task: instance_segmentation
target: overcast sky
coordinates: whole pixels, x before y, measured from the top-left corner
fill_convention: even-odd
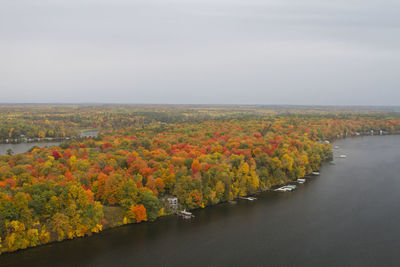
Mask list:
[[[389,105],[400,105],[400,0],[144,0],[0,0],[0,102],[107,102],[132,103],[255,104]]]

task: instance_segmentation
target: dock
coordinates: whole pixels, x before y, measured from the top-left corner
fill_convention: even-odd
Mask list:
[[[180,211],[176,214],[179,216],[185,219],[189,219],[194,218],[194,215],[192,213],[185,210],[181,211]]]
[[[240,199],[252,201],[256,200],[256,198],[254,197],[239,197]]]
[[[279,192],[289,192],[294,190],[298,187],[295,185],[285,185],[287,186],[283,186],[274,190],[274,191]]]
[[[297,178],[297,182],[300,184],[304,184],[306,181],[307,180],[303,178],[299,178],[298,180]]]

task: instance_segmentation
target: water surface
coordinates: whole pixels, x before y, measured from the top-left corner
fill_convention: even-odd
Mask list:
[[[60,144],[62,142],[58,142],[54,141],[55,142],[35,142],[10,144],[0,144],[0,155],[4,155],[7,154],[7,150],[11,148],[14,154],[20,153],[24,153],[28,151],[33,147],[36,146],[40,147],[49,146],[56,146]]]
[[[196,218],[189,222],[175,217],[165,217],[154,222],[127,226],[106,231],[95,236],[58,243],[0,256],[0,265],[5,266],[23,265],[30,266],[267,266],[400,266],[400,136],[380,136],[348,139],[337,142],[339,149],[334,151],[335,155],[346,154],[346,159],[335,158],[336,165],[325,164],[321,171],[321,176],[314,178],[291,193],[268,192],[261,194],[255,202],[239,201],[237,205],[224,204],[200,210],[194,212]]]

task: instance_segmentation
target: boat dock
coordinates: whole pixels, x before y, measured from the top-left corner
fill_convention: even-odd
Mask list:
[[[256,200],[256,198],[254,197],[239,197],[240,199],[252,201]]]
[[[283,186],[274,190],[274,191],[279,192],[289,192],[294,190],[298,187],[295,185],[285,185],[287,186]]]
[[[297,178],[297,182],[300,184],[304,184],[306,181],[307,180],[303,178],[299,178],[298,180]]]
[[[185,219],[189,219],[194,218],[194,215],[192,213],[185,210],[181,211],[180,211],[176,214],[179,216]]]

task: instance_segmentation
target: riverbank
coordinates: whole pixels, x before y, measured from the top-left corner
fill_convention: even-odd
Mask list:
[[[174,212],[170,211],[159,216],[153,221],[143,221],[139,223],[131,222],[133,223],[126,222],[126,215],[121,207],[115,206],[103,206],[104,218],[107,223],[102,227],[101,231],[97,232],[90,232],[84,236],[76,237],[72,238],[75,239],[83,239],[91,236],[100,234],[105,232],[111,230],[125,226],[132,225],[144,224],[153,223],[161,219],[171,217],[178,217]],[[57,238],[53,233],[50,236],[49,242],[32,247],[28,247],[23,250],[27,250],[54,244],[71,240],[73,239],[69,239],[57,240]],[[238,201],[243,201],[241,197],[258,196],[268,191],[272,191],[274,187],[270,188],[264,188],[255,192],[251,194],[236,197],[231,200]],[[201,208],[187,209],[188,211],[196,213],[200,210],[227,204],[230,200],[226,200]],[[295,182],[295,180],[282,180],[279,184],[273,185],[277,187],[284,185],[291,184]],[[18,253],[22,250],[17,250],[17,251],[8,252],[4,252],[4,254],[13,253]],[[165,205],[164,208],[168,208]],[[49,225],[46,226],[49,227]]]
[[[41,138],[35,137],[37,138],[26,138],[0,139],[0,145],[3,144],[12,144],[35,143],[40,142],[38,143],[45,142],[60,142],[72,140],[80,138],[81,137],[73,137],[53,138],[51,137]]]
[[[126,215],[121,207],[113,206],[103,206],[104,219],[107,223],[102,227],[101,231],[97,232],[90,232],[83,236],[74,237],[73,239],[79,239],[83,239],[91,236],[100,234],[104,232],[125,226],[132,225],[145,224],[152,223],[159,220],[163,218],[174,217],[178,217],[172,210],[162,215],[158,216],[155,220],[151,221],[143,221],[139,223],[133,222],[131,223],[127,222],[125,217]],[[37,247],[50,246],[56,243],[62,243],[66,241],[73,240],[69,239],[57,240],[57,237],[52,233],[48,242],[46,243],[35,246],[31,246],[21,250],[11,251],[6,251],[2,254],[17,253],[23,250],[33,249]],[[251,194],[240,196],[233,199],[235,201],[242,201],[240,197],[258,196],[261,194],[274,188],[265,188]],[[196,212],[200,210],[209,208],[214,206],[223,205],[227,203],[232,200],[226,200],[227,201],[221,201],[212,205],[207,206],[203,208],[186,209],[191,212]],[[275,186],[290,184],[295,181],[281,181],[281,183]],[[169,207],[164,206],[165,209]],[[0,257],[1,259],[1,252]],[[49,225],[46,226],[49,227]]]
[[[24,143],[45,142],[62,142],[66,141],[83,139],[90,138],[94,138],[98,136],[100,131],[101,130],[89,129],[83,129],[85,130],[80,130],[80,134],[75,136],[53,137],[28,137],[24,135],[20,135],[22,136],[18,138],[0,138],[0,144],[19,144]]]

